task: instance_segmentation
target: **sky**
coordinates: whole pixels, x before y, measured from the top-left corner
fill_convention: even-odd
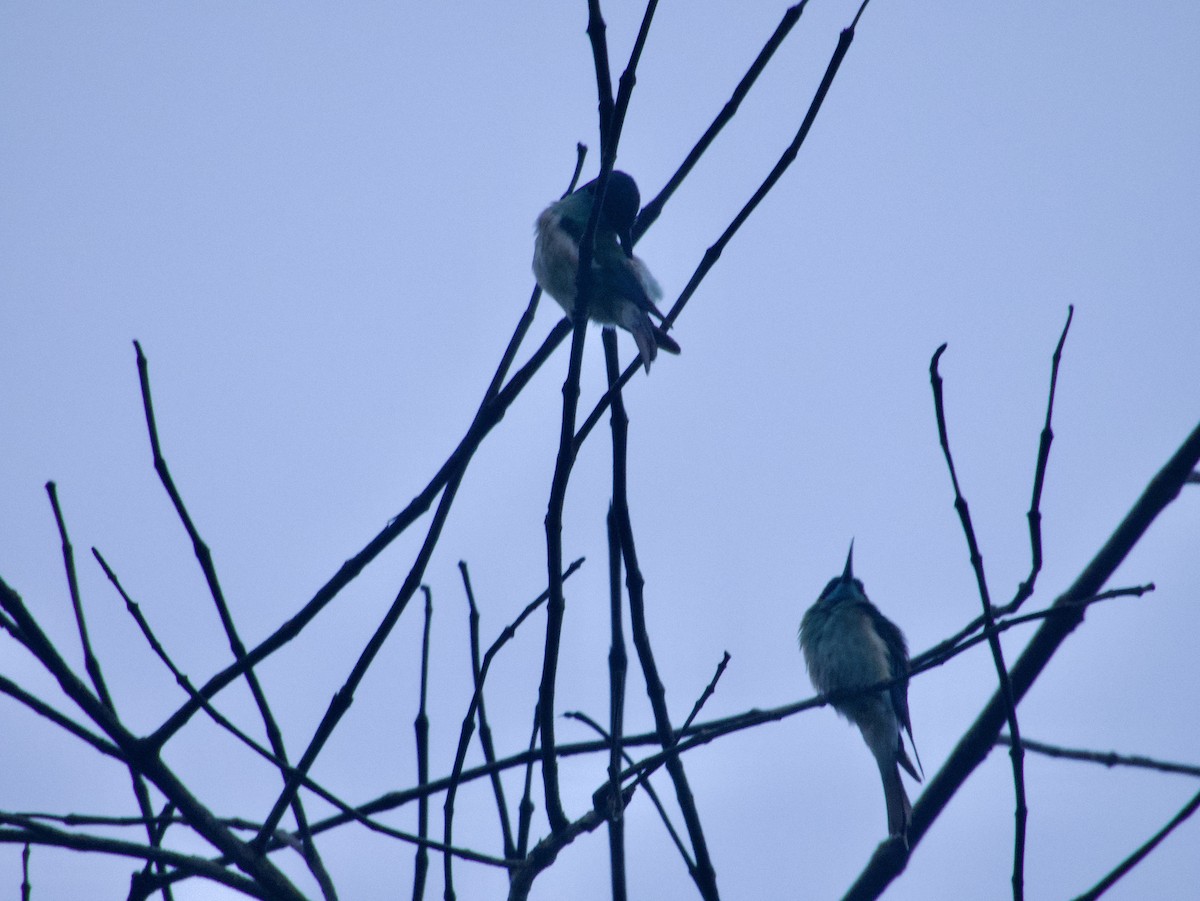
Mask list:
[[[183,701],[89,553],[101,551],[182,669],[199,683],[229,663],[229,651],[190,544],[151,465],[132,342],[146,351],[164,455],[214,561],[245,643],[255,645],[289,617],[423,488],[464,433],[530,294],[533,219],[569,182],[577,141],[589,145],[585,178],[599,168],[595,82],[583,3],[537,2],[498,15],[494,4],[0,4],[0,572],[83,672],[46,481],[55,480],[73,544],[93,642],[120,712],[135,731],[150,731]],[[978,615],[980,603],[936,434],[927,365],[940,343],[950,438],[995,600],[1008,600],[1031,566],[1026,518],[1053,351],[1071,304],[1076,309],[1062,362],[1042,509],[1045,561],[1029,611],[1046,606],[1073,581],[1200,417],[1200,11],[1194,3],[905,4],[873,2],[798,159],[725,250],[672,332],[684,349],[630,382],[630,500],[654,646],[674,720],[681,723],[727,650],[731,660],[704,718],[811,697],[795,628],[855,539],[855,575],[919,653]],[[725,898],[840,896],[884,837],[883,799],[874,765],[857,732],[825,708],[719,740],[684,757]],[[1108,587],[1156,583],[1155,593],[1099,605],[1069,638],[1019,709],[1027,739],[1197,764],[1200,487],[1192,486],[1156,521]],[[468,562],[486,645],[545,587],[544,519],[558,437],[567,344],[562,344],[476,454],[424,579],[432,591],[431,771],[446,774],[471,691],[461,560]],[[855,3],[816,1],[638,249],[671,301],[792,139]],[[785,11],[783,4],[662,3],[645,48],[616,163],[654,197],[719,110]],[[1027,756],[1029,896],[1066,898],[1084,891],[1170,819],[1198,789],[1195,779]],[[427,518],[391,546],[260,674],[294,756],[299,754],[408,572]],[[412,784],[421,605],[413,602],[388,640],[312,775],[355,804]],[[558,707],[607,718],[608,597],[604,518],[611,494],[608,426],[603,422],[580,453],[565,502],[564,558],[588,560],[568,584]],[[995,751],[949,804],[887,897],[1007,897],[1014,802],[1007,754]],[[128,775],[6,697],[0,699],[0,810],[134,815]],[[275,775],[200,717],[166,748],[166,760],[218,815],[262,819],[279,789]],[[925,773],[934,774],[997,684],[982,646],[912,681],[908,698]],[[527,745],[545,625],[535,614],[497,659],[486,697],[500,754]],[[409,893],[412,848],[350,827],[320,843],[342,897],[370,899]],[[645,797],[629,809],[629,881],[637,897],[694,897],[686,872]],[[35,898],[125,897],[131,863],[35,847],[30,869]],[[1174,897],[1200,882],[1200,823],[1190,820],[1107,897]],[[609,897],[604,830],[578,839],[534,885],[532,899]],[[461,791],[455,841],[499,854],[496,810],[482,781]],[[0,636],[0,673],[70,711],[36,661]],[[563,764],[564,805],[578,817],[603,779],[603,758]],[[604,6],[614,78],[627,61],[642,10],[613,2]],[[501,871],[459,863],[459,898],[504,897]],[[591,410],[605,379],[598,329],[588,330],[580,409]],[[221,710],[259,737],[261,726],[241,682],[218,696]],[[629,732],[653,725],[638,672],[630,669]],[[0,892],[20,885],[20,846],[0,846]],[[561,316],[542,300],[522,360]],[[176,890],[180,900],[233,897],[228,890],[195,881]],[[1011,662],[1033,632],[1027,625],[1002,639]],[[559,720],[560,742],[592,738],[579,722]],[[306,893],[317,891],[294,858],[278,860]],[[440,858],[433,858],[427,898],[441,896]],[[413,830],[411,805],[382,818]],[[547,832],[539,790],[535,839]]]

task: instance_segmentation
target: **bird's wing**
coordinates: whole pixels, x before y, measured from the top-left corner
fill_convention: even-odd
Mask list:
[[[593,264],[593,271],[597,276],[599,290],[606,295],[623,298],[631,302],[644,313],[653,313],[661,320],[663,316],[648,293],[646,285],[639,276],[639,270],[634,267],[630,259],[620,252],[618,256],[610,256],[604,253],[604,258]],[[597,248],[597,257],[601,256],[600,248]]]
[[[873,606],[867,603],[868,611],[875,629],[883,640],[888,650],[889,666],[892,678],[907,677],[909,669],[906,641],[900,629]],[[913,737],[907,694],[908,683],[906,678],[890,687],[890,696],[897,719],[907,734],[919,767],[920,760]],[[899,761],[916,780],[921,778],[907,757],[901,744]]]
[[[888,651],[890,673],[892,678],[896,678],[908,675],[908,657],[905,639],[899,628],[889,620],[873,605],[868,603],[866,607],[876,632],[883,639]],[[889,691],[898,720],[911,735],[911,724],[907,698],[907,680],[894,684]]]

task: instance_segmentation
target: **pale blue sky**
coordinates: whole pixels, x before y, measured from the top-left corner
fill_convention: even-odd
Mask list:
[[[95,643],[122,714],[148,731],[182,698],[145,646],[87,550],[102,550],[183,668],[199,683],[229,658],[190,547],[151,468],[131,342],[146,348],[165,454],[217,566],[247,644],[271,633],[421,489],[466,428],[529,294],[533,219],[569,179],[577,140],[591,146],[586,178],[598,167],[595,88],[583,3],[543,3],[501,12],[495,5],[3,4],[0,16],[0,572],[66,647],[75,647],[56,531],[42,485],[56,479],[74,544]],[[683,352],[630,384],[630,492],[653,634],[674,717],[682,720],[726,649],[733,659],[706,716],[781,704],[812,694],[794,641],[797,622],[856,539],[856,568],[873,600],[923,651],[980,609],[934,427],[926,367],[941,341],[952,444],[997,600],[1007,600],[1028,569],[1027,506],[1052,350],[1073,302],[1043,506],[1046,562],[1031,609],[1049,603],[1077,574],[1200,416],[1200,11],[1193,3],[905,4],[873,2],[800,158],[731,244],[676,326]],[[883,801],[873,763],[855,731],[824,709],[715,743],[686,758],[725,897],[835,897],[848,886],[884,833]],[[1185,492],[1124,564],[1113,585],[1157,582],[1156,594],[1094,609],[1020,708],[1028,738],[1196,763],[1199,489]],[[476,455],[426,579],[434,591],[433,772],[443,774],[469,697],[465,605],[455,564],[469,561],[489,641],[545,584],[544,515],[557,439],[565,344]],[[638,247],[671,300],[791,139],[855,3],[814,1],[734,120]],[[783,13],[783,4],[663,3],[645,51],[617,162],[653,197],[718,110]],[[1171,817],[1197,789],[1195,781],[1028,758],[1030,897],[1064,898],[1085,889]],[[406,573],[423,526],[392,547],[261,675],[297,756]],[[417,605],[400,623],[313,776],[354,802],[413,783]],[[559,708],[606,714],[607,595],[603,524],[610,468],[606,424],[581,453],[568,496],[564,556],[589,562],[569,584]],[[1013,801],[1007,755],[994,753],[950,805],[888,897],[1004,897],[1008,888]],[[127,776],[3,699],[0,808],[133,814]],[[264,816],[278,781],[200,719],[168,749],[168,760],[221,815]],[[925,771],[936,771],[995,683],[982,648],[914,681],[909,694]],[[411,880],[411,850],[351,828],[321,845],[344,898],[391,897]],[[527,743],[544,627],[536,616],[496,665],[488,697],[497,743],[506,752]],[[688,897],[693,890],[644,797],[630,811],[630,882],[643,897]],[[125,897],[130,864],[34,849],[35,897]],[[1196,822],[1187,823],[1109,897],[1169,897],[1200,881]],[[607,842],[600,831],[574,844],[535,885],[535,898],[607,898]],[[481,782],[461,794],[457,839],[499,853],[499,830]],[[575,760],[563,768],[567,812],[581,814],[602,777],[603,760]],[[606,5],[614,77],[624,66],[641,11]],[[2,638],[0,671],[60,700],[25,654]],[[459,865],[459,897],[501,897],[498,872]],[[587,344],[582,408],[589,411],[604,379],[598,330]],[[258,721],[240,684],[221,695],[221,707],[254,732]],[[0,848],[0,887],[19,885],[19,847]],[[644,694],[631,671],[631,730],[650,725]],[[559,313],[545,300],[529,340],[540,341]],[[196,883],[177,899],[228,897]],[[580,725],[562,722],[560,741],[588,737]],[[1005,636],[1010,661],[1030,632]],[[441,896],[439,861],[427,897]],[[412,829],[415,808],[390,821]]]

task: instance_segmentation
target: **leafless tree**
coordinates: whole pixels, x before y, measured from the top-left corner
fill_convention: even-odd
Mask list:
[[[14,587],[0,579],[0,627],[32,655],[78,709],[67,713],[40,698],[32,688],[0,675],[0,692],[60,729],[63,741],[82,742],[128,769],[138,814],[119,819],[75,813],[0,811],[0,841],[23,847],[23,898],[30,895],[28,864],[31,846],[127,857],[135,863],[130,898],[172,897],[172,887],[186,880],[211,880],[254,898],[299,899],[307,896],[276,862],[286,851],[300,855],[323,898],[336,898],[335,877],[321,861],[321,837],[335,830],[365,828],[414,847],[412,897],[423,898],[431,853],[441,860],[445,898],[454,898],[455,868],[485,866],[507,871],[510,899],[522,899],[564,848],[602,826],[607,829],[613,899],[627,898],[625,809],[633,803],[655,806],[701,898],[714,901],[721,895],[701,816],[703,801],[690,787],[685,762],[692,748],[827,704],[824,697],[707,721],[698,718],[730,658],[723,659],[684,723],[671,721],[647,620],[626,476],[628,420],[621,391],[640,369],[637,360],[620,368],[613,332],[603,332],[609,387],[580,418],[580,369],[585,340],[587,279],[581,278],[575,317],[559,321],[519,369],[513,365],[532,325],[541,292],[535,289],[464,436],[419,494],[266,639],[249,648],[242,642],[211,555],[172,476],[155,419],[148,361],[135,341],[137,369],[155,470],[189,536],[230,647],[232,662],[197,685],[182,671],[103,555],[91,553],[187,700],[152,730],[136,730],[119,712],[106,686],[103,662],[92,652],[72,544],[54,483],[45,486],[59,533],[85,671],[79,674]],[[470,650],[474,685],[453,759],[429,760],[427,698],[432,593],[423,588],[424,638],[419,672],[410,689],[419,696],[413,785],[364,802],[350,800],[312,777],[313,768],[395,626],[417,595],[467,469],[510,406],[569,335],[571,339],[556,463],[547,483],[546,588],[484,649],[468,566],[460,566],[470,610]],[[988,644],[995,666],[997,691],[926,786],[913,808],[910,834],[882,842],[846,897],[878,897],[901,872],[948,802],[998,742],[1010,748],[1014,801],[1012,896],[1023,898],[1026,806],[1023,762],[1026,751],[1200,775],[1200,767],[1057,748],[1021,737],[1019,702],[1094,602],[1151,590],[1152,586],[1105,589],[1110,576],[1157,516],[1194,476],[1200,453],[1200,426],[1169,458],[1104,546],[1062,595],[1033,613],[1026,612],[1042,565],[1040,501],[1050,455],[1056,379],[1071,320],[1069,314],[1051,361],[1048,397],[1028,515],[1031,562],[1027,577],[1007,603],[994,604],[980,548],[955,470],[938,366],[945,345],[934,352],[930,368],[936,424],[979,591],[981,614],[913,661],[913,677],[981,643]],[[564,583],[582,564],[562,556],[563,501],[576,455],[607,414],[611,428],[612,484],[608,528],[611,623],[609,723],[573,713],[597,733],[593,742],[560,743],[554,731]],[[412,529],[432,506],[433,513],[401,587],[311,736],[284,736],[256,669],[269,659],[290,652],[289,644],[398,537]],[[215,816],[185,770],[167,764],[163,749],[202,714],[277,773],[279,791],[271,809],[241,818]],[[527,747],[497,750],[489,726],[484,692],[491,665],[520,628],[545,621],[544,663]],[[737,231],[793,163],[852,44],[866,1],[838,41],[807,111],[777,163],[703,257],[665,318],[669,330]],[[612,171],[639,61],[657,4],[649,1],[634,49],[613,93],[603,21],[597,0],[590,0],[588,29],[598,86],[601,184]],[[650,229],[692,168],[726,126],[805,10],[802,1],[788,10],[714,120],[661,191],[640,211],[634,237]],[[499,848],[460,847],[454,839],[455,801],[460,787],[488,779],[501,823]],[[595,763],[595,791],[589,808],[569,811],[559,792],[559,762],[582,754]],[[240,680],[248,686],[269,743],[256,741],[215,707],[217,696]],[[654,722],[631,734],[624,710],[630,657],[624,646],[625,616],[634,643],[633,664],[648,695]],[[1200,805],[1199,794],[1139,851],[1081,897],[1097,897]],[[1030,619],[1041,623],[1015,662],[1006,661],[997,636]],[[380,814],[416,803],[417,831],[410,834],[383,823]],[[683,822],[677,825],[649,779],[664,768]],[[499,777],[508,770],[524,771],[524,791],[514,807]],[[313,821],[304,804],[315,797],[339,813]],[[467,767],[468,750],[477,733],[484,764]],[[430,823],[430,803],[442,803],[441,834]],[[569,191],[579,177],[586,153],[581,145]],[[199,839],[209,848],[204,855],[187,850]],[[585,273],[590,249],[585,239],[580,270]]]

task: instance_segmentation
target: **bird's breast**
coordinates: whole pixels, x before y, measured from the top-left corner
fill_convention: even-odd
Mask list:
[[[537,218],[533,267],[533,271],[540,286],[555,299],[569,316],[574,307],[578,260],[578,245],[562,227],[560,215],[552,205]]]

